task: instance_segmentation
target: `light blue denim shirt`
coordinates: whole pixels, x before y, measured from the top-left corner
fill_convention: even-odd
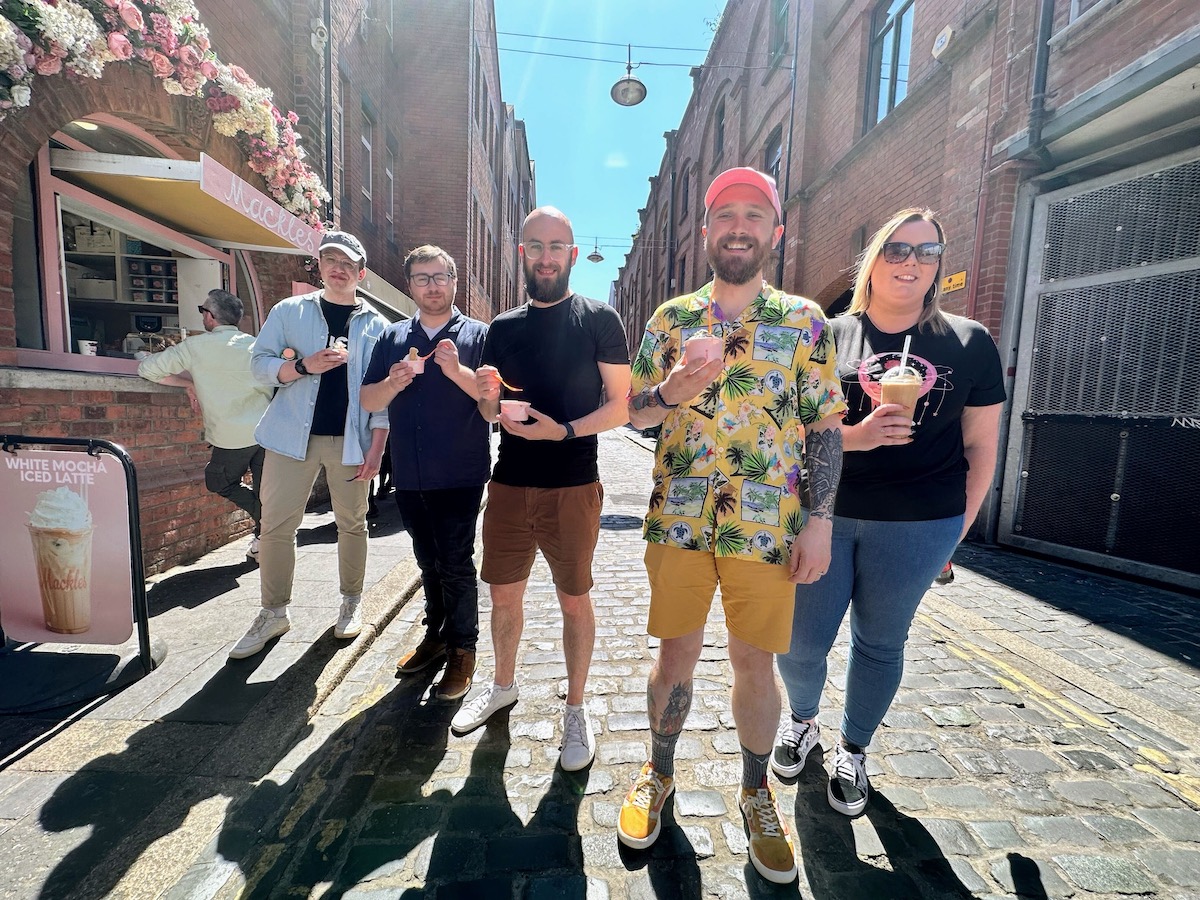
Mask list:
[[[320,306],[321,291],[285,298],[272,308],[255,342],[251,365],[253,375],[258,382],[279,388],[255,430],[255,441],[265,449],[299,460],[305,459],[320,381],[320,375],[308,375],[286,384],[279,381],[278,374],[285,361],[281,356],[286,347],[295,350],[298,359],[327,348],[328,328]],[[344,434],[343,465],[361,465],[371,444],[371,430],[389,428],[387,411],[368,414],[359,403],[360,385],[377,340],[388,322],[360,297],[360,308],[350,317],[348,372],[349,400]]]

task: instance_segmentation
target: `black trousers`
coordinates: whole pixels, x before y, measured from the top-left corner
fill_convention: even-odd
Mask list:
[[[259,537],[261,529],[261,507],[259,496],[265,452],[258,444],[243,448],[231,449],[212,447],[210,460],[205,469],[205,483],[208,490],[231,501],[250,515],[254,523],[254,535]],[[248,489],[241,481],[247,469],[252,473],[253,487]]]

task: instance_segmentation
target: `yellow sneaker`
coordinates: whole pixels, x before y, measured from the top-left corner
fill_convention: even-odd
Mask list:
[[[776,798],[770,788],[765,786],[756,790],[741,788],[740,805],[746,825],[751,863],[760,875],[772,883],[787,884],[797,878],[798,874],[792,841],[786,822],[780,812]]]
[[[635,849],[645,849],[652,845],[660,833],[662,808],[673,791],[673,777],[657,774],[648,761],[633,779],[633,784],[621,807],[618,823],[618,839],[625,845]]]

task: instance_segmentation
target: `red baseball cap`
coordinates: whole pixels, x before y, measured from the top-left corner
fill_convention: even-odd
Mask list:
[[[704,200],[706,212],[709,210],[721,192],[734,185],[748,185],[757,189],[767,197],[774,209],[780,222],[783,218],[781,204],[775,180],[771,176],[749,167],[737,167],[726,170],[718,175],[707,189]]]

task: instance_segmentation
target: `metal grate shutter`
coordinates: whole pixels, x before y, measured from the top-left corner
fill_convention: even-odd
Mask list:
[[[1200,584],[1200,158],[1192,152],[1048,194],[1036,200],[1014,399],[1011,437],[1005,465],[1001,541],[1195,587]]]

